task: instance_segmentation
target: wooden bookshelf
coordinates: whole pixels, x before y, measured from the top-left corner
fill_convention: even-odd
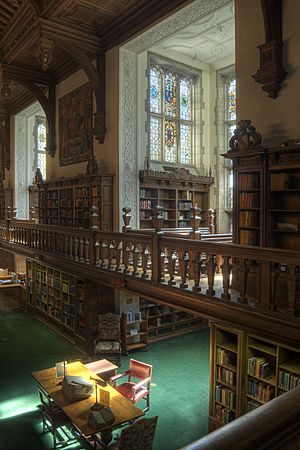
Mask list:
[[[121,324],[122,346],[122,350],[125,355],[128,355],[129,352],[140,349],[147,349],[148,343],[148,323],[147,319],[144,315],[139,312],[132,313],[132,312],[122,314]]]
[[[111,231],[113,227],[113,176],[107,174],[99,175],[83,175],[72,178],[63,178],[38,184],[39,192],[39,222],[50,225],[81,228],[90,228],[90,221],[91,207],[94,206],[98,208],[99,212],[99,229],[103,231]]]
[[[295,348],[235,329],[226,328],[217,324],[211,324],[211,378],[209,424],[209,430],[211,431],[260,406],[270,401],[274,398],[300,385],[300,349]]]
[[[98,313],[112,312],[113,304],[111,300],[113,294],[111,289],[98,285],[88,280],[78,278],[71,274],[33,260],[27,259],[27,301],[25,307],[26,309],[39,315],[58,330],[69,337],[79,346],[89,353],[92,353],[94,349],[94,340],[97,334],[98,318]]]
[[[152,208],[158,205],[164,207],[164,228],[182,228],[190,226],[190,209],[193,205],[201,208],[202,225],[207,225],[207,211],[209,207],[209,194],[210,186],[213,182],[212,177],[199,177],[191,174],[185,169],[180,169],[170,172],[166,172],[140,171],[140,228],[152,228]]]
[[[149,342],[153,342],[160,339],[174,335],[183,334],[186,332],[208,327],[207,321],[206,321],[200,317],[195,316],[184,311],[180,311],[166,305],[164,305],[153,303],[145,299],[140,299],[140,310],[143,316],[147,319],[148,325],[148,334]]]
[[[209,423],[209,430],[211,431],[232,421],[241,414],[241,410],[242,361],[241,352],[242,342],[243,336],[241,331],[232,330],[216,325],[211,325],[211,385],[210,400]]]
[[[8,218],[7,215],[7,208],[9,207],[13,207],[13,189],[11,188],[2,188],[0,191],[0,219],[3,220]]]

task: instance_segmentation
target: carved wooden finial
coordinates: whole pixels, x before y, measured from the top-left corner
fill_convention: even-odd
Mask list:
[[[123,207],[125,208],[122,208],[123,213],[124,213],[122,217],[123,219],[124,224],[122,228],[122,232],[125,233],[130,230],[132,229],[130,225],[131,217],[131,213],[130,215],[131,209],[132,208],[127,207]]]
[[[41,172],[40,168],[37,168],[35,174],[35,183],[42,183],[43,181],[42,173]]]
[[[164,217],[164,207],[158,205],[152,208],[152,223],[153,227],[157,233],[158,232],[161,231],[162,227],[163,227]]]
[[[230,138],[229,143],[230,151],[244,151],[260,147],[262,140],[260,133],[256,131],[255,127],[251,124],[251,120],[242,120],[238,122],[238,127],[234,131],[234,135]]]
[[[214,209],[210,209],[212,208],[208,209],[208,224],[210,231],[211,234],[214,234],[215,230],[215,213]]]

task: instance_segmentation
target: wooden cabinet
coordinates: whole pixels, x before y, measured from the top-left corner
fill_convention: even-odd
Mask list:
[[[215,324],[211,324],[211,381],[209,427],[211,431],[264,404],[281,394],[300,385],[300,349],[293,348],[267,339],[238,330],[228,328]]]
[[[210,186],[213,182],[212,177],[200,177],[190,174],[185,168],[170,172],[166,172],[140,171],[140,228],[152,228],[152,208],[159,205],[164,208],[164,227],[169,228],[179,227],[182,228],[190,226],[190,209],[193,205],[201,208],[202,225],[208,225],[207,220],[207,211],[209,208],[209,192]]]
[[[88,280],[81,279],[70,274],[44,264],[31,260],[27,260],[27,303],[25,307],[30,311],[39,314],[56,328],[74,340],[74,342],[88,352],[93,352],[94,346],[94,339],[97,335],[98,319],[98,313],[113,312],[113,290],[96,284]]]
[[[127,313],[123,313],[121,323],[122,345],[122,350],[124,354],[128,354],[131,351],[142,349],[146,349],[148,345],[148,323],[147,319],[144,315],[139,312],[134,312],[128,311]]]
[[[153,303],[144,299],[140,299],[140,310],[144,317],[147,318],[148,324],[148,330],[149,342],[161,339],[166,336],[176,335],[185,333],[189,331],[196,330],[202,328],[207,327],[207,321],[184,311],[179,311],[174,308],[164,305]]]
[[[39,184],[39,222],[42,223],[52,225],[79,228],[89,228],[91,209],[93,205],[98,208],[99,217],[98,226],[101,231],[111,231],[113,228],[113,175],[84,175],[72,178],[64,178],[57,180],[53,180]]]

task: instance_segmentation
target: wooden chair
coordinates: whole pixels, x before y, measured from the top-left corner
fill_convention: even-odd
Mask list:
[[[70,420],[58,406],[52,401],[50,397],[46,395],[43,391],[39,390],[39,394],[41,403],[42,415],[43,429],[43,433],[46,431],[51,431],[53,438],[53,444],[54,448],[57,448],[57,429],[68,425],[71,429],[72,423]],[[59,446],[72,444],[78,441],[80,435],[78,432],[78,436],[70,436],[65,430],[64,433],[67,437],[67,439],[62,440],[59,442]]]
[[[136,421],[133,424],[122,430],[120,437],[116,443],[109,444],[108,446],[99,439],[96,444],[94,448],[109,450],[152,450],[153,442],[158,418],[159,417],[155,416],[151,418],[143,418]]]
[[[139,401],[144,398],[146,401],[146,407],[143,411],[149,410],[150,404],[150,386],[152,374],[152,365],[147,364],[136,360],[131,358],[129,370],[125,372],[116,375],[110,378],[110,382],[114,383],[118,380],[124,377],[128,377],[128,381],[117,386],[115,388],[118,392],[126,398],[134,403]],[[141,380],[138,382],[134,381],[134,379]]]
[[[119,367],[120,365],[121,350],[120,327],[120,316],[116,314],[112,313],[107,313],[98,315],[98,335],[95,340],[95,347],[94,354],[97,359],[105,358],[111,361],[116,361]]]

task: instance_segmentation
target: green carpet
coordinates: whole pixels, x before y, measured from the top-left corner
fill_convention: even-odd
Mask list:
[[[4,450],[26,449],[39,450],[52,448],[52,439],[49,433],[43,435],[42,431],[36,383],[30,372],[53,366],[58,360],[84,358],[84,355],[67,340],[38,320],[34,319],[20,311],[14,311],[0,314],[0,353],[1,361],[0,384],[0,448]],[[148,350],[130,354],[128,357],[122,357],[122,371],[127,368],[131,356],[153,365],[153,373],[150,409],[146,416],[158,415],[158,425],[153,450],[175,450],[191,442],[207,433],[209,382],[209,336],[208,329],[164,340],[150,345]],[[67,448],[86,448],[81,443]]]

